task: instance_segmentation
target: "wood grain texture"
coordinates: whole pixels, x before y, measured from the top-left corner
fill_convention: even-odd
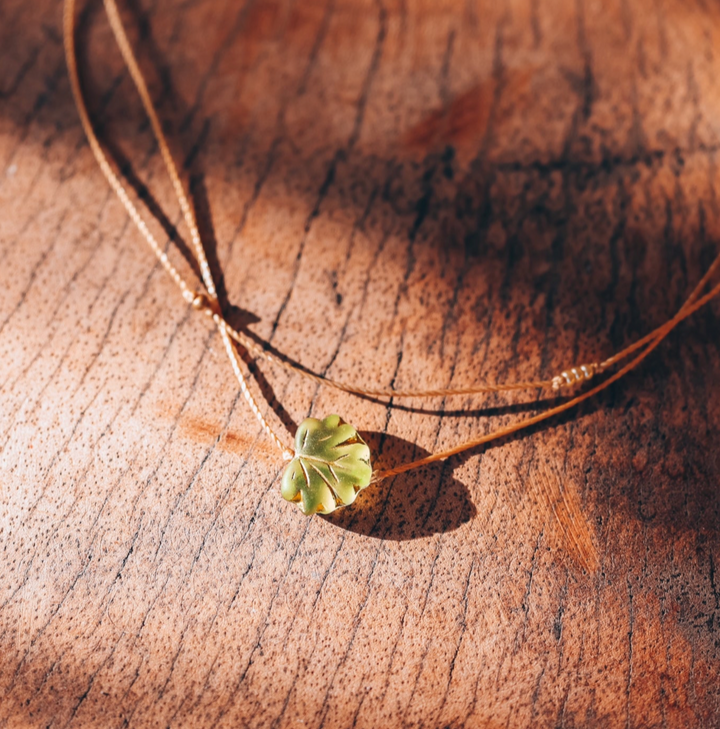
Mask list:
[[[716,303],[684,323],[639,370],[573,414],[516,437],[367,489],[353,507],[327,519],[305,517],[278,495],[281,462],[236,391],[217,333],[185,306],[108,189],[81,134],[63,64],[58,0],[0,2],[0,627],[0,727],[244,726],[255,727],[707,727],[720,725],[720,310]],[[720,148],[720,11],[716,4],[675,0],[441,0],[159,0],[126,0],[123,13],[177,158],[182,161],[231,319],[317,372],[373,384],[417,387],[551,376],[568,365],[600,358],[649,331],[674,312],[720,246],[717,155]],[[279,424],[337,412],[359,427],[383,465],[415,458],[535,410],[535,397],[461,398],[387,405],[337,394],[264,365],[253,370]],[[154,209],[157,231],[178,239],[179,210],[99,3],[91,0],[80,17],[81,66],[95,121],[123,169]],[[189,275],[181,238],[171,253]]]

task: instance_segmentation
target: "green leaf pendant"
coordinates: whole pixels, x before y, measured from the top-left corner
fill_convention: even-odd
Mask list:
[[[323,421],[313,418],[306,418],[300,425],[295,436],[295,455],[283,473],[281,492],[286,500],[298,503],[304,514],[311,515],[316,513],[329,514],[339,507],[353,503],[359,491],[368,486],[371,480],[370,449],[354,428],[345,422],[337,415],[329,415]]]

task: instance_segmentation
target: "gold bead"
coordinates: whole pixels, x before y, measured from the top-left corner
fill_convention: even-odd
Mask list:
[[[208,295],[200,292],[196,292],[191,302],[193,308],[198,311],[202,311],[212,317],[215,313],[219,314],[220,310],[218,301],[209,297]]]
[[[196,293],[191,303],[194,309],[198,310],[202,310],[208,307],[209,303],[208,297],[204,294],[200,293]]]

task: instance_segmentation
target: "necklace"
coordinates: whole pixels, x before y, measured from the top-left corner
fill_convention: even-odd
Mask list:
[[[339,507],[353,503],[359,491],[382,480],[451,456],[514,433],[566,411],[602,391],[639,365],[677,325],[720,293],[720,282],[702,294],[720,265],[720,253],[715,259],[676,314],[649,334],[603,361],[569,367],[550,379],[425,390],[396,390],[392,388],[366,388],[321,376],[270,351],[244,332],[231,327],[223,316],[215,284],[192,208],[172,157],[144,79],[125,32],[115,0],[103,0],[111,28],[146,112],[190,236],[194,257],[200,273],[200,290],[194,288],[182,277],[151,231],[104,152],[92,125],[84,99],[78,72],[75,45],[75,0],[64,0],[64,37],[66,60],[73,94],[81,122],[92,152],[102,172],[161,265],[178,287],[185,302],[210,317],[217,328],[244,399],[262,428],[287,462],[281,482],[281,493],[286,500],[297,503],[305,514],[330,513]],[[249,356],[344,392],[368,398],[422,398],[516,391],[547,390],[557,393],[584,383],[624,363],[599,383],[535,415],[412,462],[404,463],[387,470],[372,471],[370,450],[356,429],[334,413],[322,419],[306,418],[299,426],[292,445],[268,422],[249,386],[249,380],[241,365],[238,348],[244,350]]]

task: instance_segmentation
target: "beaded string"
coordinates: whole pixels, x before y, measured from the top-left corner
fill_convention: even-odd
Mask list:
[[[146,112],[191,238],[204,292],[194,291],[183,278],[161,247],[107,159],[91,123],[84,99],[78,73],[74,37],[75,0],[64,0],[64,37],[66,58],[73,95],[84,131],[99,167],[160,263],[180,289],[182,297],[196,309],[209,315],[217,327],[243,396],[263,429],[280,450],[286,460],[293,458],[293,452],[267,422],[248,386],[233,341],[243,347],[253,358],[265,360],[278,367],[301,375],[317,383],[349,393],[372,398],[441,397],[513,391],[550,389],[556,391],[591,379],[645,347],[643,351],[615,373],[593,388],[543,412],[445,450],[373,475],[373,482],[440,460],[485,443],[507,436],[565,411],[605,389],[640,364],[678,324],[720,293],[720,283],[702,297],[702,291],[720,266],[720,253],[675,316],[649,334],[603,361],[573,366],[550,379],[444,388],[420,389],[367,388],[315,374],[306,368],[274,354],[244,332],[233,329],[223,317],[216,288],[196,221],[144,79],[125,32],[115,0],[103,0],[111,28]]]
[[[680,322],[703,306],[720,293],[720,282],[705,295],[686,308],[682,308],[675,316],[654,332],[655,337],[644,351],[611,376],[593,388],[561,404],[508,426],[497,429],[486,435],[474,438],[458,445],[424,458],[373,474],[372,483],[441,460],[475,447],[505,437],[564,412],[604,390],[640,364]],[[720,261],[720,256],[716,260]]]
[[[130,71],[146,106],[166,166],[181,206],[186,223],[190,229],[193,245],[207,294],[199,294],[191,289],[162,249],[129,196],[124,186],[110,165],[92,126],[83,97],[78,74],[74,38],[74,20],[75,0],[66,0],[64,8],[64,38],[67,64],[73,94],[82,125],[93,153],[101,170],[135,224],[164,268],[180,289],[183,298],[195,308],[210,312],[218,328],[243,396],[263,429],[282,452],[284,458],[289,461],[294,454],[268,423],[248,387],[246,378],[241,370],[237,353],[228,334],[227,325],[220,315],[216,289],[193,215],[153,107],[149,100],[147,89],[129,45],[114,0],[107,0],[105,6],[114,33]]]

